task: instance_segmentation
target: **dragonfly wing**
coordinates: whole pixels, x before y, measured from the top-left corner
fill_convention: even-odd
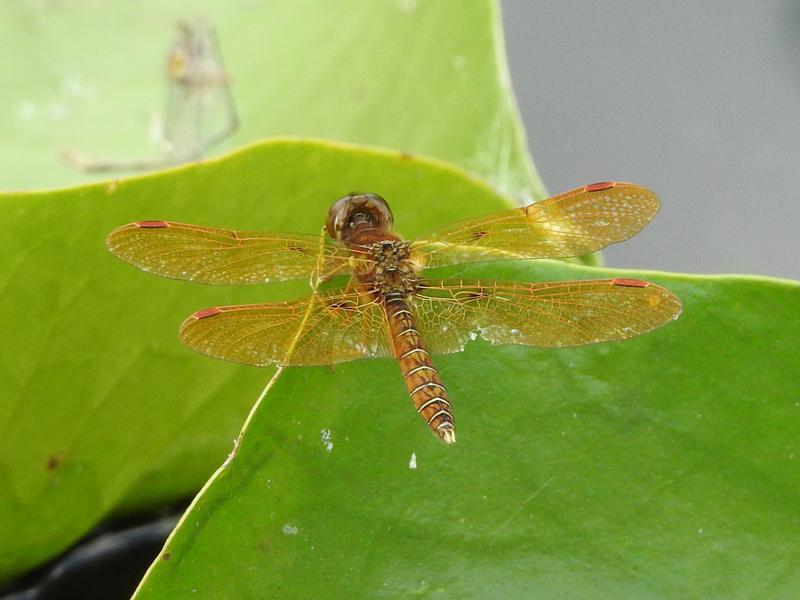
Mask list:
[[[589,254],[616,242],[624,241],[637,233],[653,218],[659,207],[658,197],[650,190],[634,184],[618,182],[605,182],[582,187],[531,205],[457,223],[450,229],[427,237],[411,245],[416,261],[427,268],[459,263],[510,259],[563,258]]]
[[[168,61],[169,91],[164,127],[164,137],[171,155],[176,162],[182,162],[199,159],[212,147],[230,135],[238,127],[238,119],[235,103],[229,86],[230,77],[225,68],[218,40],[213,26],[202,18],[183,22],[179,25],[180,37],[170,53]]]
[[[556,347],[573,346],[631,338],[653,330],[678,317],[681,311],[680,300],[668,290],[648,282],[630,279],[607,279],[523,284],[469,280],[441,280],[424,282],[412,300],[419,330],[432,353],[448,353],[461,351],[469,340],[480,336],[492,344],[518,344],[542,347]]]
[[[214,357],[245,364],[260,366],[278,364],[286,366],[303,365],[328,365],[368,357],[381,357],[392,356],[385,315],[381,303],[369,295],[357,292],[315,295],[289,302],[209,308],[196,312],[183,323],[180,332],[181,339],[191,349]]]
[[[142,221],[118,227],[107,237],[106,244],[113,254],[143,270],[167,277],[209,284],[252,284],[308,278],[314,273],[322,278],[333,273],[342,274],[350,272],[350,253],[342,246],[326,241],[320,236],[297,234],[275,234],[260,232],[243,232],[164,221]]]

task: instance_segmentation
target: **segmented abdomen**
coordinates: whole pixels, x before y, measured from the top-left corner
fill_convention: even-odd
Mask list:
[[[415,321],[406,297],[401,294],[387,294],[384,300],[391,335],[395,351],[408,391],[418,412],[437,436],[447,443],[455,443],[455,427],[447,392],[415,326]]]

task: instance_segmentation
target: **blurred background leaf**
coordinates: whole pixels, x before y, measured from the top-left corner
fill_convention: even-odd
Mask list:
[[[530,160],[510,87],[497,6],[491,0],[419,2],[415,0],[330,0],[231,1],[193,0],[117,2],[34,0],[0,5],[0,33],[8,49],[0,58],[4,86],[0,90],[0,164],[16,165],[0,172],[0,189],[38,188],[80,183],[87,178],[62,161],[61,153],[69,147],[103,158],[133,159],[157,156],[160,150],[147,139],[151,113],[163,111],[166,94],[165,56],[176,35],[176,21],[204,14],[216,27],[239,110],[242,128],[220,150],[269,136],[302,135],[384,146],[446,159],[490,181],[497,189],[512,196],[542,197],[543,189]]]

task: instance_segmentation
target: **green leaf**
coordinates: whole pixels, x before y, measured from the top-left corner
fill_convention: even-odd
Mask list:
[[[251,147],[228,157],[143,178],[42,193],[0,194],[0,313],[5,321],[0,387],[0,580],[58,553],[123,503],[127,511],[176,499],[196,491],[224,458],[248,411],[272,370],[244,369],[192,353],[180,344],[176,330],[183,318],[201,307],[289,298],[308,292],[308,283],[232,288],[194,285],[157,278],[134,269],[107,253],[103,240],[114,227],[139,219],[165,219],[243,229],[319,233],[332,200],[354,189],[378,191],[391,200],[400,232],[413,237],[458,215],[470,216],[507,206],[507,201],[483,183],[441,162],[410,158],[400,153],[309,141],[279,140]]]
[[[434,358],[449,389],[459,429],[457,445],[445,447],[421,422],[408,399],[397,366],[391,360],[364,360],[328,368],[287,369],[277,380],[249,424],[235,458],[220,470],[185,516],[142,584],[137,600],[183,597],[377,598],[382,597],[522,598],[543,597],[796,597],[800,592],[797,504],[800,500],[798,357],[800,353],[800,284],[749,277],[709,277],[625,272],[666,285],[683,299],[685,312],[677,322],[634,340],[572,349],[546,350],[472,343],[463,353]],[[541,261],[498,263],[459,269],[456,274],[522,281],[612,276],[622,273]]]
[[[0,56],[4,84],[0,89],[0,164],[16,166],[0,171],[0,190],[71,184],[86,181],[86,177],[61,161],[61,152],[70,147],[102,158],[137,159],[156,157],[159,151],[147,140],[149,114],[160,111],[165,97],[164,64],[166,51],[175,36],[174,22],[201,13],[215,22],[240,113],[241,129],[221,149],[275,135],[305,135],[375,145],[437,157],[457,164],[482,177],[509,195],[542,198],[545,193],[531,162],[511,90],[504,53],[497,4],[490,0],[380,1],[351,0],[223,3],[212,0],[142,0],[135,2],[54,4],[49,2],[3,3],[0,7],[0,36],[14,52]]]

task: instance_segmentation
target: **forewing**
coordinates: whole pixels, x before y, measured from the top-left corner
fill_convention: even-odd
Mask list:
[[[466,280],[442,280],[424,282],[412,300],[418,328],[432,353],[449,353],[463,350],[467,341],[480,336],[492,344],[518,344],[542,347],[556,347],[573,346],[631,338],[653,330],[678,317],[681,311],[680,300],[667,289],[648,282],[631,279],[609,279],[523,284]]]
[[[243,232],[164,221],[142,221],[118,227],[107,237],[106,244],[113,254],[143,270],[167,277],[209,284],[252,284],[308,278],[315,274],[322,279],[333,273],[342,274],[350,272],[350,253],[344,247],[314,235]]]
[[[211,356],[235,362],[259,366],[278,364],[287,366],[302,365],[328,365],[368,357],[385,357],[391,355],[385,315],[381,304],[368,295],[354,292],[318,295],[290,302],[209,308],[194,313],[181,326],[180,335],[183,342],[192,349]]]
[[[658,211],[659,201],[655,193],[636,184],[617,182],[605,182],[585,186],[531,205],[457,223],[452,228],[430,236],[411,245],[415,259],[423,267],[437,267],[459,263],[510,259],[563,258],[584,255],[600,250],[610,244],[628,239],[642,229]]]

